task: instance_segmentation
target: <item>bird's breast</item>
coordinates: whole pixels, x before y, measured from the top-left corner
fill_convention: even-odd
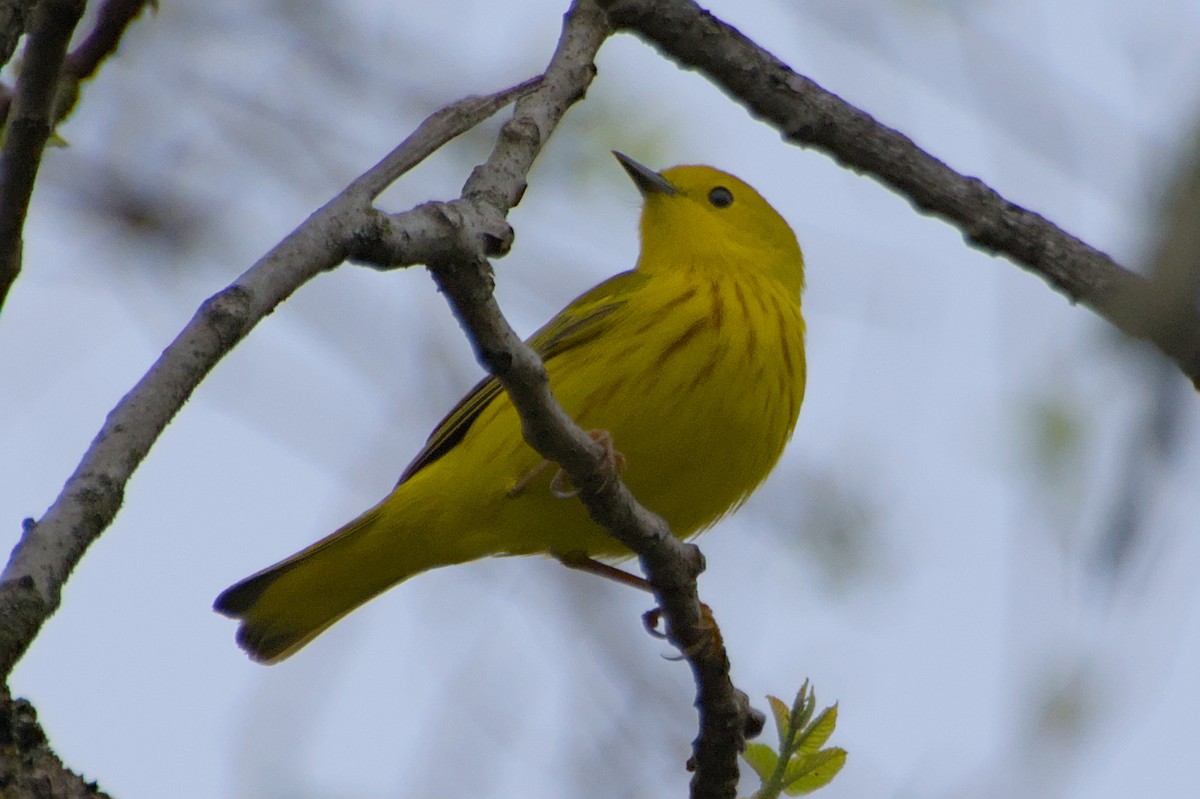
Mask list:
[[[766,476],[780,455],[796,422],[805,383],[804,330],[798,302],[767,280],[736,280],[713,277],[673,280],[663,276],[650,283],[641,295],[630,300],[614,324],[613,343],[551,365],[552,388],[568,410],[585,429],[606,429],[627,464],[624,478],[639,500],[668,520],[676,534],[687,536],[704,528],[742,501]]]

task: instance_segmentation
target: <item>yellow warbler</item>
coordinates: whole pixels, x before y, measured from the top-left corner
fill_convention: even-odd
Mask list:
[[[799,301],[804,282],[802,254],[789,224],[752,188],[732,175],[706,166],[679,166],[657,173],[621,154],[615,154],[642,192],[641,252],[635,269],[612,277],[576,299],[528,340],[545,362],[553,393],[582,428],[606,432],[624,468],[623,478],[635,496],[683,537],[695,534],[741,503],[773,468],[793,430],[805,389],[804,325]],[[424,570],[495,555],[619,556],[628,552],[588,517],[581,503],[562,490],[565,480],[524,442],[517,413],[495,378],[480,382],[444,419],[386,498],[352,522],[299,553],[227,589],[216,601],[215,610],[241,620],[237,641],[257,661],[274,662],[289,656],[340,618],[388,588]]]

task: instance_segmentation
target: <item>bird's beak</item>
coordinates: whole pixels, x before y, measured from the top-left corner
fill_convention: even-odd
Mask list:
[[[622,153],[613,150],[613,154],[633,180],[642,194],[647,197],[653,194],[675,195],[679,190],[661,175]]]

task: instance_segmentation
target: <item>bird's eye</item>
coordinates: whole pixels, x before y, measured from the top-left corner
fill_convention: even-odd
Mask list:
[[[734,199],[731,191],[723,186],[718,186],[709,191],[708,197],[709,202],[716,208],[725,208],[731,205]]]

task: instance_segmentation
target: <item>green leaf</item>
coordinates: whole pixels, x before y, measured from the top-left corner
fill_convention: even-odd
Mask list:
[[[781,747],[786,745],[788,732],[790,728],[791,711],[783,701],[776,697],[768,695],[767,699],[770,706],[775,723]]]
[[[809,690],[809,683],[806,679],[794,701],[791,713],[791,728],[797,732],[803,729],[807,724],[812,715],[815,705],[815,694]]]
[[[747,745],[742,754],[743,758],[757,774],[761,782],[765,784],[774,772],[778,764],[778,756],[768,745],[752,743]]]
[[[785,793],[789,796],[797,796],[810,793],[826,785],[837,775],[844,765],[846,758],[846,751],[840,748],[831,748],[813,754],[795,758],[786,769],[783,782]]]
[[[797,742],[796,750],[799,754],[806,755],[816,753],[829,738],[835,729],[837,718],[837,703],[832,706],[824,709],[816,719],[803,733]]]

